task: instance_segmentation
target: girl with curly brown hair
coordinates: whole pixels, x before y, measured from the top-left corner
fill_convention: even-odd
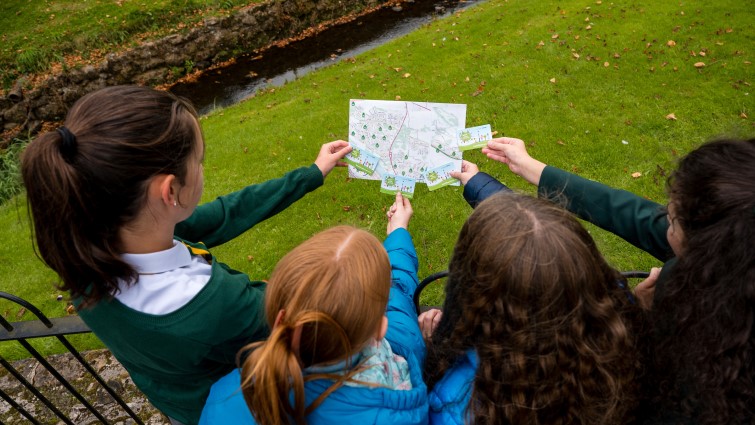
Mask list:
[[[541,195],[560,191],[568,200],[567,208],[581,217],[622,237],[665,263],[656,282],[645,285],[645,303],[650,309],[650,322],[653,328],[649,338],[648,382],[642,393],[648,397],[638,412],[645,423],[737,424],[754,422],[755,410],[755,249],[755,138],[745,139],[722,138],[705,143],[685,156],[669,181],[669,202],[667,208],[628,192],[614,189],[544,164],[528,156],[523,140],[504,138],[489,143],[483,150],[489,157],[507,164],[512,171],[537,186]]]
[[[430,392],[430,423],[519,424],[563,424],[578,423],[601,424],[624,422],[634,406],[638,358],[629,317],[633,308],[619,282],[623,279],[602,257],[589,234],[571,214],[550,202],[514,193],[500,193],[479,204],[462,228],[450,262],[443,313],[429,343],[425,372]]]

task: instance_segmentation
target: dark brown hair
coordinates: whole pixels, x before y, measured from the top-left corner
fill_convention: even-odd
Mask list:
[[[317,364],[346,360],[359,351],[377,332],[386,308],[391,282],[391,268],[387,253],[377,238],[364,230],[346,226],[338,226],[317,234],[291,251],[276,265],[266,289],[265,308],[268,323],[273,330],[267,341],[250,344],[243,350],[251,351],[242,368],[242,384],[244,397],[257,422],[264,425],[275,425],[292,423],[304,424],[306,415],[314,409],[331,393],[341,386],[358,368],[343,376],[320,374],[303,375],[302,369]],[[304,405],[304,381],[323,378],[331,379],[336,382],[308,406]],[[274,326],[277,315],[282,310],[286,310],[282,321]],[[301,336],[298,348],[295,336],[299,331]]]
[[[682,249],[667,281],[657,289],[652,312],[652,322],[656,327],[653,350],[653,371],[647,375],[656,379],[649,388],[656,393],[654,410],[672,410],[703,424],[751,422],[755,414],[755,343],[753,336],[755,324],[755,140],[719,139],[704,144],[684,157],[669,181],[669,199],[675,205],[676,218],[683,231]]]
[[[29,144],[22,156],[22,172],[39,255],[62,279],[61,288],[69,291],[72,297],[82,297],[86,305],[116,293],[120,282],[133,283],[136,279],[135,270],[120,259],[119,229],[134,219],[145,204],[147,184],[151,178],[159,174],[174,174],[182,184],[187,172],[187,160],[196,147],[199,135],[195,111],[191,105],[169,93],[139,86],[117,86],[102,89],[84,96],[73,105],[65,119],[65,129],[44,133]]]
[[[429,388],[433,387],[467,350],[474,349],[480,359],[466,421],[477,424],[559,424],[580,423],[595,424],[620,423],[634,406],[637,357],[631,327],[620,311],[629,307],[626,293],[618,287],[620,274],[606,263],[587,232],[574,217],[560,207],[544,200],[511,193],[495,195],[481,203],[463,226],[451,259],[442,319],[429,344],[425,373]]]

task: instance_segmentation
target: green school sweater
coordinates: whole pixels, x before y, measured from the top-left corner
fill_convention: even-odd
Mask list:
[[[92,307],[79,309],[79,315],[129,372],[134,382],[156,407],[167,415],[188,425],[197,423],[211,385],[234,368],[237,351],[248,343],[266,338],[270,333],[264,315],[264,299],[265,281],[251,281],[246,274],[233,270],[211,255],[211,276],[205,287],[188,303],[172,313],[161,315],[141,313],[126,306],[115,299],[101,300]],[[324,183],[321,171],[314,165],[289,172],[281,178],[250,186],[197,207],[192,216],[176,226],[175,236],[192,247],[193,255],[233,239],[256,224],[274,215]]]
[[[668,223],[665,210],[662,205],[645,199],[627,191],[612,188],[603,184],[581,177],[551,166],[546,166],[542,173],[538,187],[538,194],[543,198],[566,201],[566,208],[581,218],[621,237],[630,243],[664,262],[670,260],[674,256],[666,237]]]

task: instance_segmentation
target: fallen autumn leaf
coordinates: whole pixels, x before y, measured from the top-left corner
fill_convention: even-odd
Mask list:
[[[664,117],[668,120],[677,120],[677,118],[674,113],[671,113],[667,115]]]
[[[638,178],[642,176],[642,173],[638,172],[635,172],[631,174],[632,178]]]

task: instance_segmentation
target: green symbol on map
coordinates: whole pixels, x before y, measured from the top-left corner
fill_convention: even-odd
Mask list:
[[[354,130],[353,132],[352,130],[351,135],[354,136],[355,134]]]
[[[427,179],[431,182],[435,182],[439,177],[437,173],[438,172],[433,171],[428,174]]]
[[[386,185],[390,186],[391,187],[396,186],[396,181],[395,177],[387,177],[386,180]]]
[[[460,134],[460,138],[463,143],[468,143],[472,138],[471,133],[468,131],[464,131]]]
[[[360,157],[361,153],[359,149],[353,149],[351,153],[351,156],[356,159],[358,159]]]

